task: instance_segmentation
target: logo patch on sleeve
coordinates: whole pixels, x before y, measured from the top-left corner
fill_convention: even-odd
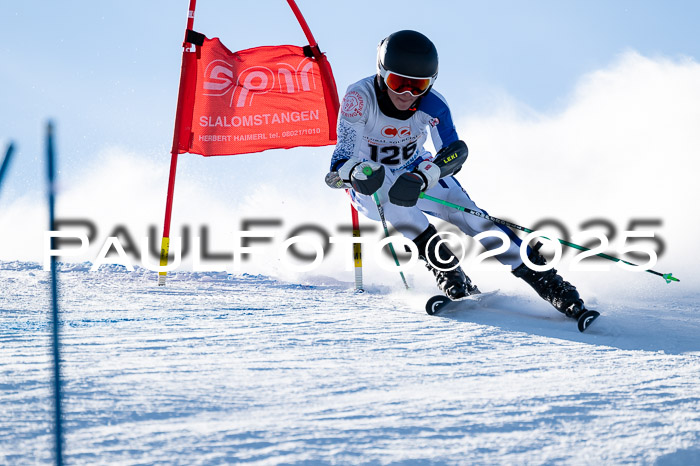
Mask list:
[[[349,91],[345,96],[342,103],[341,108],[341,114],[348,118],[352,118],[356,117],[361,116],[364,108],[364,102],[362,96],[358,92],[354,91]]]

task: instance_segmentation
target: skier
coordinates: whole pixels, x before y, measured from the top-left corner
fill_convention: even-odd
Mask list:
[[[510,229],[492,222],[418,197],[421,192],[474,210],[480,210],[453,176],[461,167],[468,155],[468,147],[457,135],[446,100],[432,88],[438,73],[438,56],[434,43],[417,31],[401,30],[390,35],[379,43],[377,58],[377,73],[350,85],[343,99],[338,124],[338,141],[332,156],[330,171],[335,172],[349,192],[356,209],[370,219],[379,220],[377,206],[372,195],[376,193],[383,207],[385,218],[397,230],[416,244],[420,257],[435,276],[438,287],[451,299],[458,299],[480,292],[462,270],[456,257],[440,239],[437,230],[428,220],[426,213],[453,224],[470,237],[488,230],[503,230],[511,240],[507,251],[496,256],[501,263],[511,266],[513,274],[528,283],[540,296],[569,317],[577,318],[585,311],[584,304],[575,287],[561,278],[554,269],[542,272],[533,271],[522,262],[519,251],[521,241]],[[536,265],[545,265],[545,259],[538,251],[540,244],[528,250],[529,259]],[[480,242],[488,250],[499,247],[503,242],[497,237],[487,237]],[[423,147],[429,130],[437,153],[435,157]]]

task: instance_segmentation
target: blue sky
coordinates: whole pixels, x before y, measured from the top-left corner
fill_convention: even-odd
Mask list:
[[[1,197],[0,203],[41,187],[43,174],[41,136],[43,121],[48,117],[57,119],[62,178],[68,181],[104,147],[118,146],[167,161],[172,134],[183,31],[188,1],[66,2],[14,2],[4,7],[5,21],[0,68],[1,109],[0,114],[0,141],[15,140],[19,149]],[[563,105],[580,75],[605,66],[628,49],[649,56],[700,58],[700,43],[697,30],[700,14],[699,2],[591,1],[400,2],[323,2],[299,0],[299,5],[321,46],[330,58],[341,94],[348,84],[373,72],[376,42],[394,30],[406,28],[419,29],[434,40],[441,56],[441,72],[436,86],[452,103],[455,114],[487,110],[494,94],[504,93],[536,111],[552,111]],[[284,1],[232,2],[199,0],[194,28],[210,36],[219,36],[231,50],[278,43],[304,44],[304,36]],[[211,163],[213,172],[239,164],[248,162],[219,160]]]

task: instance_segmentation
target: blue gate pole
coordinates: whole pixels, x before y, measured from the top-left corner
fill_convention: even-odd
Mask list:
[[[1,165],[0,166],[0,187],[2,186],[3,180],[9,166],[10,161],[12,157],[14,150],[14,145],[11,141],[8,146],[4,157]]]
[[[54,412],[55,458],[57,466],[63,466],[63,442],[61,394],[59,333],[59,317],[57,271],[57,258],[52,255],[50,259],[51,273],[52,332],[53,378]],[[53,121],[48,121],[46,131],[46,147],[48,176],[49,229],[54,232],[55,220],[55,170],[54,133]],[[54,238],[51,238],[51,249],[54,249]]]

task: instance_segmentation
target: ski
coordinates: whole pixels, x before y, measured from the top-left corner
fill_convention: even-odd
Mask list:
[[[495,295],[499,290],[494,290],[492,291],[484,292],[471,295],[455,300],[443,295],[437,295],[432,297],[426,302],[425,309],[427,314],[434,315],[444,311],[447,306],[452,303],[463,302],[479,302],[488,297]]]
[[[426,302],[425,307],[426,313],[429,315],[435,315],[441,311],[447,304],[452,302],[451,299],[443,295],[437,295],[432,297]]]
[[[485,298],[496,294],[498,290],[471,295],[457,300],[453,300],[446,296],[442,295],[436,295],[427,300],[425,306],[425,310],[428,315],[435,316],[445,311],[450,304],[457,302],[462,302],[467,301],[478,302]],[[600,315],[599,311],[591,310],[587,310],[581,314],[577,320],[578,331],[583,332],[587,330],[590,326]]]
[[[586,310],[578,319],[578,327],[579,331],[583,333],[600,315],[600,313],[594,310]]]

